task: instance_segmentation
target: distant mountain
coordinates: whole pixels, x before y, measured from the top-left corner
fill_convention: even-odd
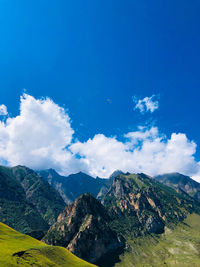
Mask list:
[[[20,233],[16,231],[4,224],[0,222],[0,266],[4,267],[8,266],[13,267],[32,266],[43,267],[52,266],[62,267],[60,266],[83,267],[95,267],[95,265],[90,264],[78,258],[67,250],[61,247],[57,247],[49,246],[29,236]]]
[[[83,194],[87,192],[91,194],[96,198],[103,185],[107,183],[108,179],[94,178],[86,174],[81,172],[67,176],[67,177],[59,175],[56,171],[52,169],[47,169],[49,170],[38,171],[38,175],[39,173],[46,181],[58,191],[64,200],[66,204],[70,204],[71,203],[78,197]]]
[[[183,175],[179,173],[167,173],[169,174],[165,174],[153,177],[155,178],[155,179],[164,184],[175,189],[178,193],[186,194],[197,200],[200,200],[200,183],[197,182],[192,179],[188,176]]]
[[[118,238],[117,234],[110,229],[109,224],[110,218],[106,210],[99,201],[89,194],[87,193],[78,198],[74,203],[65,208],[65,210],[60,214],[56,223],[51,227],[46,235],[42,240],[48,244],[62,246],[68,249],[72,252],[79,257],[88,261],[94,263],[98,262],[101,258],[114,251],[123,247],[124,243]]]
[[[47,230],[56,220],[58,215],[64,208],[65,204],[58,192],[54,189],[40,176],[32,170],[23,166],[18,166],[11,168],[0,166],[0,220],[8,225],[21,232],[26,233],[39,238],[43,235],[43,232]]]

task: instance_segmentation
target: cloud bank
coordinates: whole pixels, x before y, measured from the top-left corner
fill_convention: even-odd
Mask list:
[[[172,133],[170,139],[160,133],[158,127],[153,127],[149,129],[144,127],[138,127],[137,131],[131,132],[124,134],[124,138],[122,142],[116,137],[107,137],[102,134],[97,134],[92,138],[84,142],[75,141],[73,138],[74,130],[72,129],[69,116],[64,109],[56,104],[49,98],[37,99],[29,95],[25,94],[20,98],[20,114],[15,117],[0,121],[0,160],[11,166],[18,165],[25,165],[34,169],[39,169],[54,168],[59,172],[66,175],[80,171],[84,171],[93,176],[108,177],[114,170],[119,169],[125,172],[143,172],[151,175],[155,175],[170,172],[179,172],[194,177],[197,181],[200,176],[200,163],[195,160],[195,155],[197,146],[193,141],[189,140],[184,133]]]
[[[142,99],[137,99],[137,97],[133,97],[133,101],[135,104],[135,108],[133,109],[139,109],[140,113],[145,114],[143,113],[149,112],[153,113],[155,110],[159,108],[159,103],[156,99],[155,101],[156,96],[154,95],[150,96],[152,97],[146,97]]]

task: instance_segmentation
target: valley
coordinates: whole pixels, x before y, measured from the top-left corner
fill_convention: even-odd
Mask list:
[[[164,233],[161,236],[151,235],[143,237],[139,237],[133,240],[127,240],[128,247],[127,251],[120,258],[120,263],[116,263],[115,267],[121,267],[144,266],[175,266],[180,267],[184,266],[187,267],[192,266],[196,267],[200,266],[200,241],[199,237],[200,229],[200,216],[196,214],[190,214],[185,220],[177,225],[170,228],[166,228]]]

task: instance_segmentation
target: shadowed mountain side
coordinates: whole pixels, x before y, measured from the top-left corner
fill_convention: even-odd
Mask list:
[[[66,204],[70,204],[78,197],[83,194],[88,192],[89,193],[96,197],[101,189],[105,184],[106,188],[108,183],[109,183],[109,179],[94,178],[86,174],[81,172],[67,176],[67,177],[59,175],[56,171],[52,169],[47,169],[49,170],[38,171],[39,174],[52,186],[58,191],[64,200]]]
[[[65,208],[65,204],[58,192],[54,189],[36,173],[30,169],[22,166],[18,166],[11,168],[0,166],[0,203],[1,207],[0,212],[0,220],[17,230],[23,233],[29,234],[40,239],[44,234],[44,232],[48,230],[49,226],[55,222],[59,213]]]

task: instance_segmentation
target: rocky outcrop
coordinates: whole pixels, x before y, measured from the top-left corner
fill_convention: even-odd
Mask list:
[[[94,263],[98,261],[106,255],[120,248],[124,245],[123,239],[120,239],[115,232],[111,230],[109,226],[110,218],[106,210],[99,201],[89,194],[86,193],[78,198],[74,203],[65,208],[65,210],[59,215],[56,223],[51,227],[46,235],[42,240],[48,244],[55,245],[66,247],[70,251],[79,257],[88,261]]]
[[[166,224],[179,221],[184,219],[188,213],[192,210],[194,203],[192,200],[183,198],[183,197],[174,191],[158,182],[152,178],[144,174],[127,174],[125,175],[121,174],[113,179],[113,183],[110,189],[102,200],[102,204],[109,210],[109,214],[113,219],[111,226],[112,229],[118,229],[120,233],[124,235],[125,238],[130,235],[136,235],[144,233],[162,233]]]

